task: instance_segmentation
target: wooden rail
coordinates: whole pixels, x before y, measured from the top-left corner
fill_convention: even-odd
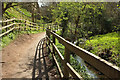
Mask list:
[[[56,34],[57,33],[50,31],[52,30],[47,29],[46,32],[48,42],[48,46],[50,46],[50,42],[52,44],[53,48],[53,53],[55,53],[56,52],[60,59],[63,64],[64,69],[63,73],[61,72],[61,71],[60,67],[59,67],[61,75],[62,77],[62,74],[64,74],[63,75],[64,78],[68,78],[69,76],[70,73],[73,77],[74,78],[78,79],[82,79],[82,78],[73,68],[70,64],[70,52],[72,52],[79,56],[85,61],[97,69],[109,78],[114,79],[120,79],[120,68],[116,66],[97,56],[92,53],[89,52],[81,48],[66,40],[60,36]],[[63,58],[62,54],[59,51],[57,47],[55,45],[55,39],[57,39],[61,44],[65,46],[65,53]],[[50,35],[54,36],[53,37],[52,41],[51,39],[50,41]],[[58,63],[56,59],[55,60],[55,56],[54,55],[54,59],[56,63]]]
[[[38,29],[36,28],[41,29],[39,25],[35,23],[28,21],[29,20],[19,19],[14,18],[12,19],[1,21],[0,22],[1,24],[2,22],[2,28],[1,26],[0,30],[5,30],[5,32],[1,34],[0,33],[0,37],[1,37],[9,33],[15,29],[19,29],[20,30],[22,28],[24,28],[26,31],[26,26],[29,27],[31,29]],[[20,25],[26,25],[23,27],[21,27],[20,26]],[[19,26],[19,27],[14,27],[16,26],[14,25],[19,25]]]

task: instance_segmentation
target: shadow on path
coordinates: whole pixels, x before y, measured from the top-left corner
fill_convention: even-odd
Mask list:
[[[49,57],[49,54],[47,52],[46,39],[44,38],[40,40],[37,46],[34,58],[33,69],[32,75],[32,79],[35,80],[37,79],[42,80],[42,79],[45,80],[50,80],[48,79],[52,80],[56,80],[57,77],[57,80],[58,80],[58,77],[56,68],[54,66],[53,59],[52,61]]]

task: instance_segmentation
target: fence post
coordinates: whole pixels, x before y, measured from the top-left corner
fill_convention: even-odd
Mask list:
[[[20,24],[21,26],[20,22],[19,25],[18,32],[20,32]]]
[[[53,42],[55,45],[55,38],[53,34],[52,38],[53,36]],[[53,46],[53,54],[55,54],[55,50]],[[54,33],[56,32],[54,31],[53,31]]]
[[[13,25],[12,27],[14,27],[14,20],[12,21]],[[12,30],[12,32],[13,32],[13,31]]]
[[[26,19],[25,22],[25,26],[24,31],[26,31]]]
[[[70,50],[65,47],[65,48],[64,61],[65,62],[63,66],[64,66],[64,78],[68,80],[69,78],[69,70],[68,72],[66,64],[67,62],[70,63]]]
[[[43,32],[44,30],[44,24],[43,26]]]
[[[31,22],[29,27],[30,29],[31,32]]]
[[[47,35],[50,40],[50,31],[49,33],[50,29],[46,29],[48,30]],[[50,49],[48,47],[48,55],[50,53]],[[50,41],[48,39],[48,44],[50,47]]]
[[[8,24],[8,22],[6,22],[5,25],[6,27]],[[6,30],[7,32],[8,28],[6,28]]]

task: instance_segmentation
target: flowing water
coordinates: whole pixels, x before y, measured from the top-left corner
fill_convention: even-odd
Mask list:
[[[84,62],[84,60],[80,57],[76,55],[76,57],[73,57],[81,64],[82,68],[84,66],[86,69],[86,71],[92,78],[96,78],[105,77],[102,73],[97,70]],[[84,37],[83,42],[80,42],[81,46],[83,46],[86,40]],[[78,42],[76,41],[75,41],[74,44]]]
[[[83,59],[78,56],[75,57],[75,58],[81,65],[82,68],[84,66],[86,70],[86,71],[90,76],[94,78],[98,78],[97,74],[89,68],[88,68],[86,64],[83,60]]]

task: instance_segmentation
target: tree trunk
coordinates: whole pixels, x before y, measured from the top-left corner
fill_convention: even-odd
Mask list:
[[[32,22],[34,22],[34,10],[32,13]]]
[[[32,3],[32,22],[34,22],[34,3]]]
[[[76,22],[75,20],[76,26],[75,31],[76,41],[77,39],[77,34],[78,36],[77,31],[78,25],[80,18],[80,16],[78,16]]]
[[[63,18],[62,23],[62,27],[63,27],[61,36],[64,37],[65,37],[65,31],[67,30],[68,26],[67,27],[68,21],[69,20],[64,20]],[[67,12],[64,17],[68,17],[68,11],[65,12]]]

